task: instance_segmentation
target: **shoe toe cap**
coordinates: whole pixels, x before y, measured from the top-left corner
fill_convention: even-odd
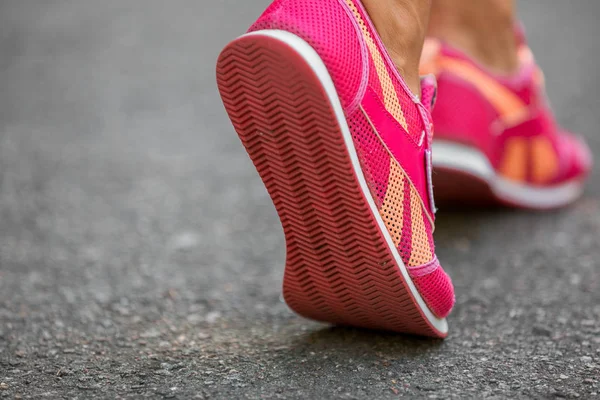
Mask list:
[[[561,148],[564,153],[564,157],[568,160],[564,169],[564,179],[569,180],[581,178],[582,179],[586,177],[590,172],[593,166],[593,157],[589,147],[584,138],[579,136],[568,133],[563,133],[562,138]]]
[[[450,314],[455,302],[454,288],[451,279],[436,259],[431,263],[422,267],[408,268],[409,272],[414,283],[433,314],[439,318],[445,318]]]

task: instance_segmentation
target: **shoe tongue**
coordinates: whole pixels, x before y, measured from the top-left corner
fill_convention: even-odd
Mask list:
[[[421,77],[421,97],[420,95],[421,102],[431,115],[433,110],[437,96],[437,82],[436,78],[433,74],[429,74]]]

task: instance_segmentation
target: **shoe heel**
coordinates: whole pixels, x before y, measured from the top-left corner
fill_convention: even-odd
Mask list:
[[[283,287],[285,302],[297,313],[311,319],[333,323],[438,337],[446,337],[446,321],[441,319],[435,327],[418,306],[402,275],[375,219],[357,175],[357,161],[355,150],[348,147],[349,130],[339,100],[332,103],[327,86],[333,87],[333,82],[323,82],[314,65],[321,60],[308,44],[290,33],[279,31],[263,31],[243,36],[229,44],[220,55],[217,67],[217,81],[224,105],[239,136],[263,181],[278,212],[285,233],[287,256]],[[341,123],[348,132],[345,137]]]

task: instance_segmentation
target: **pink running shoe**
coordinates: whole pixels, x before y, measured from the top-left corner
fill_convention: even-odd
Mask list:
[[[579,198],[584,188],[584,181],[591,169],[592,159],[589,149],[583,140],[563,130],[557,125],[546,99],[543,75],[520,31],[517,35],[521,65],[520,71],[513,76],[496,76],[459,51],[434,39],[427,40],[421,63],[421,73],[434,73],[438,79],[439,94],[433,116],[436,129],[434,148],[435,183],[437,202],[497,204],[533,209],[550,209],[564,206]]]
[[[432,82],[423,82],[423,104],[408,89],[392,63],[359,0],[276,0],[251,28],[249,33],[231,42],[220,55],[217,67],[218,86],[226,109],[239,136],[268,190],[280,216],[286,238],[287,258],[283,289],[286,302],[294,310],[305,317],[333,323],[445,338],[448,329],[446,319],[454,303],[453,286],[435,256],[433,239],[434,209],[431,181],[431,129],[429,104],[433,91]]]

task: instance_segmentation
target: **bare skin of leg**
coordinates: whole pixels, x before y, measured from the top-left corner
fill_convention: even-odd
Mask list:
[[[477,0],[473,1],[461,0],[433,0],[428,35],[438,38],[463,51],[481,64],[493,71],[503,74],[515,73],[519,65],[518,61],[517,44],[515,39],[514,26],[516,19],[516,0]]]
[[[428,27],[431,5],[431,0],[363,0],[362,2],[397,68],[411,90],[415,94],[420,95],[419,61]]]

